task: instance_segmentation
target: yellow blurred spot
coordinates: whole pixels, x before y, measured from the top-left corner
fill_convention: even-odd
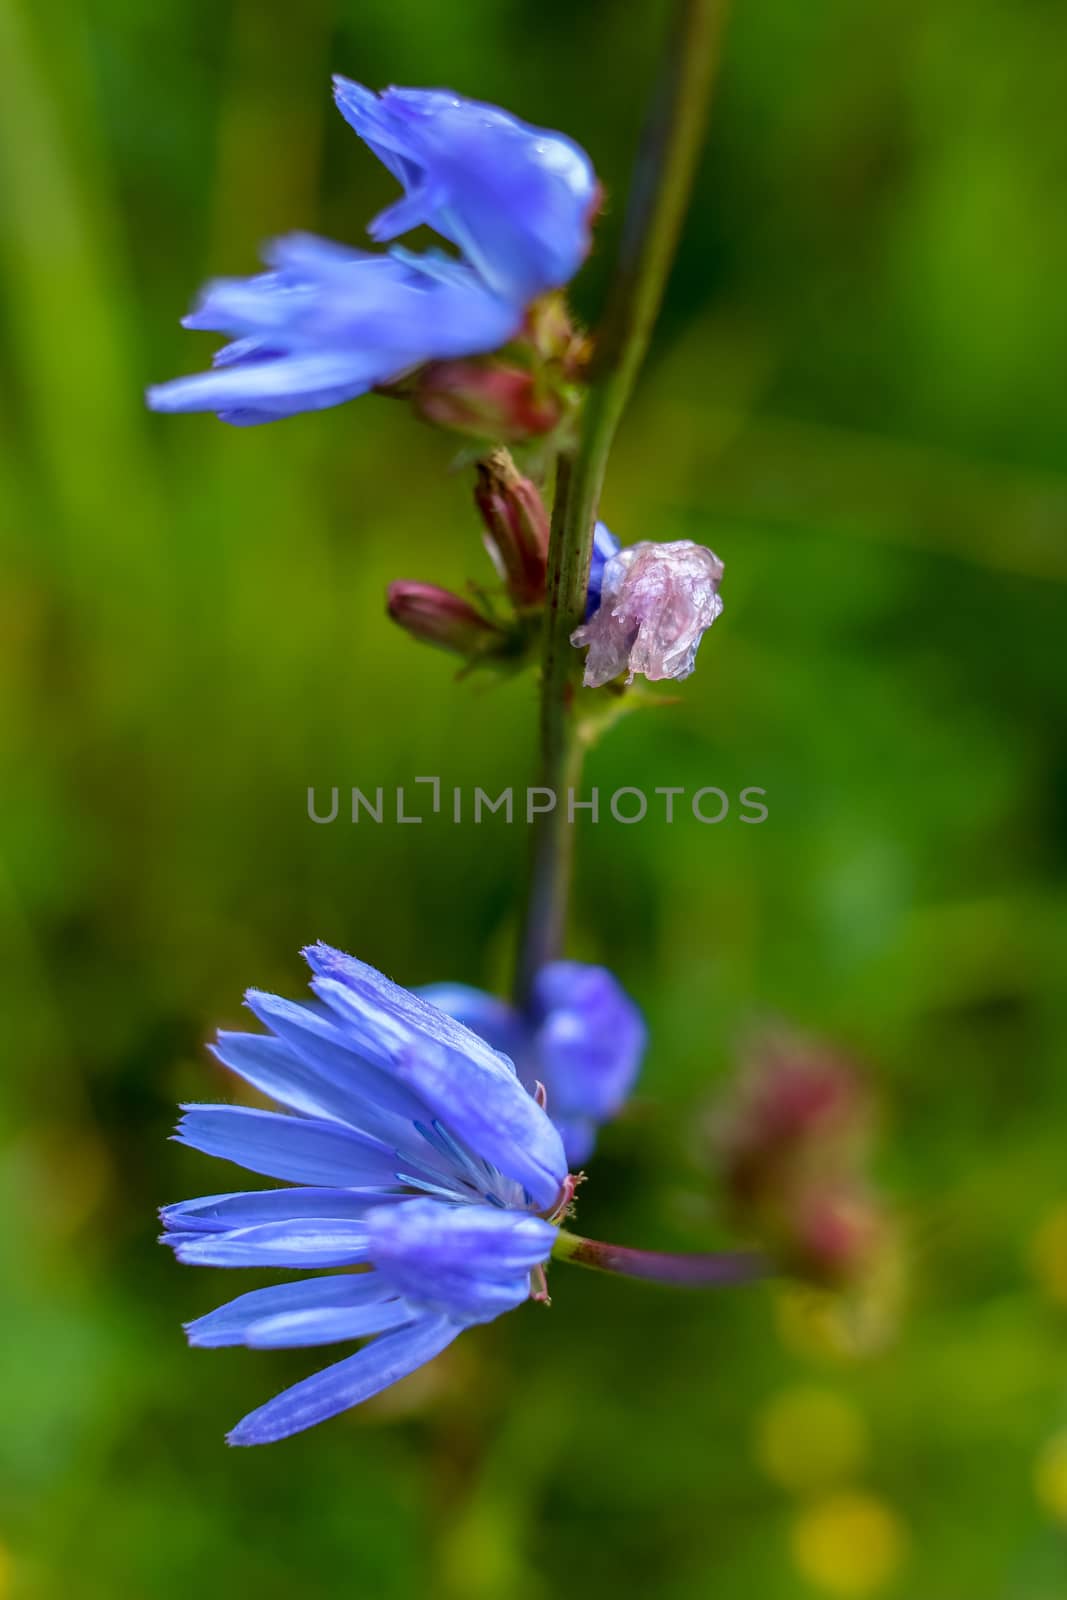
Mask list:
[[[0,1600],[5,1600],[11,1591],[12,1565],[9,1554],[4,1546],[0,1543]]]
[[[833,1327],[834,1299],[829,1293],[786,1282],[775,1289],[773,1305],[778,1332],[784,1345],[795,1354],[810,1358],[841,1358],[845,1353],[841,1348]]]
[[[793,1558],[799,1571],[810,1582],[830,1594],[855,1600],[874,1595],[896,1575],[906,1555],[907,1537],[902,1523],[890,1506],[874,1496],[856,1491],[843,1491],[821,1499],[794,1521],[791,1542]]]
[[[1038,1227],[1031,1244],[1031,1263],[1034,1274],[1041,1288],[1050,1299],[1062,1306],[1067,1306],[1067,1205],[1053,1211]]]
[[[756,1457],[766,1474],[783,1488],[799,1493],[823,1490],[857,1472],[867,1456],[868,1442],[865,1421],[855,1406],[831,1390],[799,1386],[782,1392],[768,1403],[757,1418],[754,1444]]]
[[[1034,1483],[1038,1499],[1045,1510],[1056,1520],[1067,1525],[1067,1429],[1050,1440],[1038,1457],[1034,1471]]]
[[[511,1600],[530,1591],[524,1580],[524,1560],[521,1535],[523,1520],[520,1513],[505,1499],[498,1501],[494,1495],[476,1492],[473,1502],[449,1518],[436,1552],[438,1592],[449,1600],[497,1600],[506,1595]]]

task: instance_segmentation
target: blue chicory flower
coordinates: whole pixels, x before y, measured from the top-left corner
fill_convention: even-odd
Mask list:
[[[529,125],[498,107],[463,98],[450,91],[390,87],[380,95],[339,75],[334,81],[336,102],[347,121],[403,186],[406,194],[371,223],[370,232],[378,242],[392,239],[424,223],[455,244],[492,290],[519,306],[569,281],[588,253],[600,186],[586,152],[563,134]]]
[[[359,1269],[253,1290],[187,1326],[193,1346],[310,1347],[376,1335],[373,1343],[282,1393],[242,1420],[228,1438],[238,1445],[278,1440],[353,1407],[432,1359],[467,1326],[491,1320],[523,1303],[540,1277],[573,1190],[560,1136],[545,1112],[517,1078],[513,1064],[466,1027],[359,961],[321,943],[305,951],[318,1004],[299,1004],[252,990],[246,1002],[270,1034],[220,1033],[214,1053],[224,1065],[293,1115],[232,1105],[188,1105],[176,1136],[181,1143],[297,1187],[220,1194],[163,1208],[164,1238],[182,1263],[296,1269]]]
[[[529,1009],[524,1013],[485,992],[459,983],[425,986],[419,993],[515,1061],[520,1078],[532,1093],[544,1086],[547,1109],[560,1133],[570,1168],[577,1168],[592,1155],[599,1126],[617,1116],[632,1090],[647,1043],[647,1031],[639,1009],[606,968],[559,960],[542,968],[536,979]]]
[[[213,371],[174,380],[148,390],[148,406],[163,412],[215,411],[234,424],[260,423],[339,404],[393,380],[428,361],[487,352],[499,347],[517,332],[522,312],[489,290],[471,268],[436,254],[420,257],[399,251],[383,256],[355,250],[310,235],[296,234],[275,241],[264,254],[271,271],[251,278],[217,280],[206,287],[195,310],[183,320],[186,327],[226,333],[234,341],[216,352]]]

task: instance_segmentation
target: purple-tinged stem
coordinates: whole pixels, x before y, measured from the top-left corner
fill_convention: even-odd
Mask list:
[[[773,1270],[768,1260],[756,1252],[680,1253],[647,1251],[596,1241],[559,1229],[552,1257],[592,1270],[683,1287],[719,1287],[756,1281],[771,1275]]]

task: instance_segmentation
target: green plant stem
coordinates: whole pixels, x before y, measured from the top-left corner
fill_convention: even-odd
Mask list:
[[[677,1253],[645,1251],[589,1239],[560,1228],[552,1253],[553,1258],[596,1271],[683,1287],[714,1287],[755,1281],[769,1276],[772,1270],[766,1258],[753,1252]]]
[[[576,729],[574,699],[581,658],[569,638],[584,616],[594,528],[607,462],[616,429],[645,354],[675,250],[700,150],[728,0],[680,0],[661,79],[641,140],[614,276],[598,334],[574,449],[559,458],[551,532],[542,652],[539,785],[557,795],[556,807],[534,819],[529,886],[516,983],[517,1000],[525,1004],[539,968],[562,952],[573,863],[573,825],[568,818],[567,789],[579,782],[584,750]]]

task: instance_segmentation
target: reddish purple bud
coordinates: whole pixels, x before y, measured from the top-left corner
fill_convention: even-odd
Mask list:
[[[837,1187],[825,1185],[797,1198],[792,1226],[783,1240],[783,1263],[798,1275],[831,1286],[855,1282],[865,1276],[889,1235],[889,1223],[882,1202],[856,1185],[844,1183]]]
[[[496,356],[485,360],[471,359],[436,362],[424,367],[417,378],[413,394],[414,409],[426,422],[477,438],[518,442],[550,433],[562,420],[566,407],[563,397],[548,385],[540,374]]]
[[[720,1140],[731,1185],[735,1190],[763,1187],[785,1163],[851,1157],[867,1140],[870,1129],[870,1099],[854,1068],[818,1046],[782,1037],[762,1039],[745,1065],[729,1106],[722,1113]]]
[[[532,481],[520,474],[506,450],[497,449],[478,464],[475,501],[483,520],[485,545],[499,575],[506,584],[510,597],[519,608],[541,604],[544,596],[549,536],[549,517],[538,490]]]
[[[555,432],[573,412],[577,398],[576,386],[584,374],[591,350],[589,339],[573,325],[563,294],[546,294],[529,305],[520,334],[502,350],[489,355],[431,362],[393,391],[411,397],[417,413],[431,423],[483,440],[519,443]]]
[[[493,652],[505,638],[501,629],[485,617],[467,600],[437,586],[414,581],[398,580],[390,584],[387,593],[388,615],[417,640],[433,645],[468,659]]]
[[[870,1095],[855,1067],[819,1046],[782,1036],[758,1041],[715,1119],[714,1140],[734,1222],[765,1243],[786,1270],[810,1281],[836,1287],[857,1283],[874,1269],[891,1240],[893,1229],[885,1206],[867,1182],[873,1118]]]

